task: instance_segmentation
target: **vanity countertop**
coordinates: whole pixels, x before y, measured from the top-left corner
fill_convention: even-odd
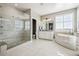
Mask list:
[[[54,32],[50,30],[48,31],[38,31],[41,32]]]

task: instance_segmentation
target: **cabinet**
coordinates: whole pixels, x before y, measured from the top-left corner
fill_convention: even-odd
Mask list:
[[[39,33],[39,37],[40,39],[44,39],[53,40],[53,31],[40,31]]]

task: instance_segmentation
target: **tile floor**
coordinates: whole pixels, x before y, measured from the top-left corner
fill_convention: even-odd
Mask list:
[[[40,40],[33,40],[33,42],[27,42],[15,47],[8,50],[7,53],[8,56],[72,56],[76,55],[76,52],[78,51],[75,51],[65,48],[58,44],[53,41],[51,41],[39,39]]]

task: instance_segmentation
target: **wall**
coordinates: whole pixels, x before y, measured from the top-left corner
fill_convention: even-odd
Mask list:
[[[27,30],[24,31],[24,30],[15,30],[15,20],[23,20],[23,21],[26,20],[26,21],[29,20],[30,23],[30,19],[29,19],[30,18],[28,14],[26,14],[13,7],[2,7],[0,8],[0,18],[1,18],[1,20],[3,20],[3,21],[8,21],[8,22],[5,22],[5,24],[2,25],[5,27],[5,30],[7,28],[9,29],[10,28],[10,30],[7,31],[5,31],[4,35],[3,35],[1,33],[0,38],[2,40],[6,41],[7,44],[8,44],[8,48],[14,47],[12,47],[22,43],[23,42],[30,40],[30,37],[29,36],[30,36],[30,30],[28,31]],[[8,25],[6,23],[11,23]],[[9,25],[11,25],[10,27]],[[7,27],[4,26],[7,26]],[[25,34],[28,34],[28,35]],[[27,13],[27,12],[26,12]],[[6,25],[5,24],[6,24]],[[29,35],[29,36],[28,35]]]
[[[32,18],[36,19],[36,39],[38,39],[39,23],[40,22],[40,15],[35,12],[35,11],[31,10],[31,26],[32,26]],[[32,39],[32,29],[31,29],[31,39]],[[31,27],[32,28],[32,27]]]
[[[19,10],[13,7],[9,7],[5,6],[7,7],[1,7],[0,10],[0,16],[4,18],[10,18],[8,19],[12,18],[16,18],[25,19],[29,19],[29,15],[23,13]]]
[[[77,23],[76,22],[77,22],[77,16],[78,16],[77,12],[79,13],[79,10],[77,11],[77,8],[73,8],[73,9],[65,10],[60,12],[52,13],[47,15],[40,16],[42,17],[42,21],[43,19],[50,18],[54,21],[54,32],[55,32],[55,40],[58,43],[62,44],[65,47],[65,46],[68,47],[69,46],[69,48],[73,48],[74,49],[74,45],[76,49],[76,40],[77,40],[76,38],[73,39],[74,36],[76,37],[75,35],[77,33]],[[64,36],[61,36],[59,37],[57,36],[58,33],[55,31],[56,24],[55,24],[56,22],[55,22],[55,16],[57,16],[57,15],[66,14],[73,12],[74,15],[73,15],[74,17],[73,17],[73,32],[72,33],[73,33],[73,36],[71,37],[68,32],[68,33],[66,38]],[[62,35],[66,34],[66,32],[63,32],[63,34]],[[65,38],[65,40],[63,40],[63,37]],[[75,41],[75,43],[73,43],[73,41]],[[72,42],[72,44],[70,45],[70,43]],[[70,39],[70,36],[72,39]],[[69,41],[71,42],[69,43]],[[67,43],[69,43],[68,45]],[[71,45],[72,47],[70,47]],[[67,40],[69,40],[67,41]],[[67,42],[65,43],[65,42]],[[58,38],[57,38],[58,37]],[[59,39],[58,39],[59,38]],[[70,41],[71,40],[71,41]],[[64,42],[64,43],[63,42]],[[73,45],[73,46],[72,46]]]
[[[77,24],[76,26],[77,19],[76,21],[77,17],[77,10],[76,9],[78,8],[74,8],[72,9],[66,10],[58,12],[45,15],[41,16],[42,20],[47,18],[51,18],[53,20],[54,24],[54,33],[55,31],[55,26],[56,28],[55,20],[55,16],[63,14],[65,14],[73,12],[73,13],[75,17],[73,17],[73,33],[74,35],[77,31]]]
[[[26,21],[31,19],[31,25],[30,26],[31,26],[31,29],[30,30],[31,30],[31,34],[28,33],[29,31],[25,31],[23,32],[23,31],[18,31],[16,32],[16,31],[13,31],[14,34],[9,34],[14,36],[16,36],[15,38],[17,39],[15,39],[13,38],[11,39],[12,38],[8,39],[8,41],[7,41],[9,43],[9,45],[12,43],[13,44],[17,40],[18,41],[22,40],[24,37],[25,39],[28,39],[27,37],[28,37],[27,33],[30,35],[31,35],[31,40],[32,40],[32,18],[36,19],[37,23],[36,23],[37,25],[36,25],[36,34],[37,36],[36,36],[36,39],[38,39],[38,31],[39,29],[38,29],[39,28],[38,26],[39,26],[40,15],[35,12],[33,10],[30,9],[26,11],[26,12],[28,15],[24,15],[22,12],[19,11],[20,11],[12,7],[2,7],[2,8],[0,8],[0,10],[1,12],[0,12],[0,16],[4,18],[7,18],[7,19],[13,20],[12,22],[14,22],[14,20],[19,18],[19,19],[23,19],[23,20],[26,19]],[[28,15],[30,15],[30,17]],[[20,39],[21,37],[22,39]],[[26,16],[24,17],[24,16]],[[15,34],[16,33],[16,35]],[[23,33],[25,33],[23,34]],[[17,36],[18,35],[18,36]],[[27,37],[26,37],[27,36]],[[16,37],[17,37],[17,38]],[[22,38],[23,37],[23,38]],[[10,41],[9,41],[10,40]]]
[[[77,28],[79,28],[78,26],[79,26],[77,23],[79,23],[78,19],[79,20],[79,7],[77,8],[77,23],[76,23]],[[77,32],[76,36],[77,36],[77,44],[79,46],[79,32]],[[78,30],[77,30],[78,31]]]

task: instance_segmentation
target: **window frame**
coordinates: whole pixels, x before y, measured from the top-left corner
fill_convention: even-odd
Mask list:
[[[29,30],[30,30],[30,22],[31,21],[27,20],[25,22],[25,30]],[[26,25],[27,27],[27,29],[26,29]],[[27,25],[26,24],[27,21]]]
[[[20,19],[16,20],[15,21],[15,30],[23,30],[24,28],[24,21],[22,20],[18,20]],[[16,28],[17,26],[16,25],[16,21],[20,21],[23,22],[22,25],[22,27],[18,28]]]
[[[66,34],[67,30],[65,30],[64,25],[65,24],[64,21],[64,16],[70,14],[72,14],[72,31],[71,29],[70,33],[73,33],[74,27],[74,19],[75,15],[74,17],[74,12],[71,12],[67,13],[55,15],[55,19],[54,17],[55,21],[55,31],[58,32],[64,32],[64,29]],[[62,16],[63,18],[63,26],[62,24],[63,28],[62,31],[57,31],[60,29],[56,29],[56,17],[58,16]],[[69,29],[68,28],[68,30],[69,30]],[[68,31],[68,33],[69,33],[69,32]]]

